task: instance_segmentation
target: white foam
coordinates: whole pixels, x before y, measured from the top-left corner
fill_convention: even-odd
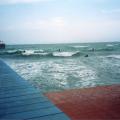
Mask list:
[[[48,53],[40,52],[36,52],[33,50],[27,50],[23,53],[21,54],[24,55],[28,56],[35,55],[39,55],[44,56],[50,54]]]
[[[120,59],[120,55],[110,55],[106,57],[110,58],[115,58]]]
[[[17,52],[17,50],[10,50],[6,52],[9,53],[9,54]]]
[[[13,54],[19,52],[17,53],[22,52],[24,52],[20,49],[18,50],[8,50],[7,53],[9,54]]]
[[[35,50],[34,53],[40,53],[45,51],[41,49],[39,50]]]
[[[45,56],[49,54],[50,53],[34,53],[34,55],[40,55]]]
[[[109,47],[111,47],[115,45],[109,44],[105,45]]]
[[[30,56],[28,55],[33,55],[34,53],[34,51],[32,50],[25,50],[25,52],[21,54],[23,55]]]
[[[90,46],[73,46],[71,47],[78,48],[86,48]]]
[[[54,51],[53,56],[58,57],[70,57],[80,52],[55,52]]]

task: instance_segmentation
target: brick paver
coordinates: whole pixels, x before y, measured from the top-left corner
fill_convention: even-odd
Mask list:
[[[70,117],[71,117],[72,120],[90,120],[88,119],[95,120],[120,120],[120,85],[114,85],[110,86],[104,86],[91,88],[81,89],[68,90],[61,92],[55,92],[46,94],[47,97],[56,105]]]

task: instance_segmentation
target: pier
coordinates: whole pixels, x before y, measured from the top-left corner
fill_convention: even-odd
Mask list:
[[[0,49],[5,49],[5,45],[6,46],[4,42],[0,40]]]
[[[14,71],[6,64],[1,60],[0,61],[0,120],[70,120],[68,116],[58,108],[46,97],[38,90],[20,76]]]

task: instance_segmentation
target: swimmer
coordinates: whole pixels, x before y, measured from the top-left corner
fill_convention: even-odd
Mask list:
[[[88,53],[87,55],[84,56],[87,57],[88,57]]]

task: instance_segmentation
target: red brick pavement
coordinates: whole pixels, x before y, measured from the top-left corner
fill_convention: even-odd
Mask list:
[[[120,120],[120,85],[113,85],[111,86],[104,86],[91,88],[77,89],[72,90],[68,90],[61,92],[57,92],[47,93],[46,96],[56,105],[64,112],[73,120]]]

